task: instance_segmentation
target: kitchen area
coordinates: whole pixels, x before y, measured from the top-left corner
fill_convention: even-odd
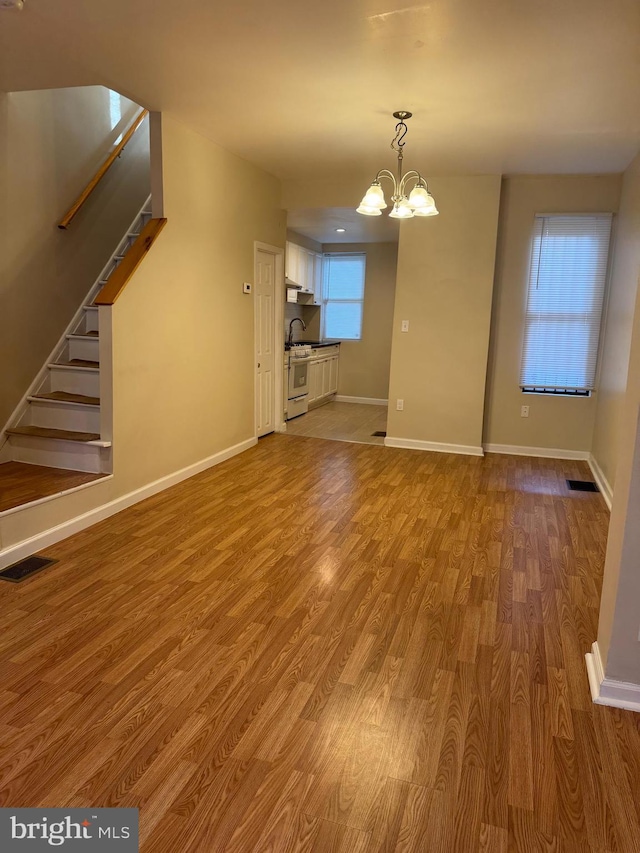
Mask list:
[[[287,240],[285,256],[285,281],[286,303],[285,309],[284,398],[285,421],[290,421],[332,400],[337,393],[338,383],[340,340],[322,340],[322,312],[323,254]]]
[[[366,382],[358,381],[359,360],[366,359],[366,371],[373,366],[364,332],[358,339],[327,335],[327,328],[340,329],[339,322],[327,323],[327,312],[331,320],[330,289],[330,267],[334,257],[351,257],[350,247],[335,246],[335,255],[325,251],[327,247],[299,234],[288,234],[285,256],[285,287],[283,379],[284,398],[283,403],[287,434],[377,444],[383,444],[387,415],[387,399],[372,399],[352,392],[360,387],[366,390]],[[388,341],[390,345],[390,323],[393,293],[393,287],[384,307],[389,323]],[[353,252],[353,257],[360,257],[363,263],[362,286],[364,291],[364,252]],[[376,310],[370,310],[364,317],[376,322]]]

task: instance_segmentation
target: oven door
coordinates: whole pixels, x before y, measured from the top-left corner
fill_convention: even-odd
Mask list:
[[[288,398],[290,400],[308,394],[309,386],[309,359],[303,358],[297,359],[291,357],[289,367],[289,375]]]

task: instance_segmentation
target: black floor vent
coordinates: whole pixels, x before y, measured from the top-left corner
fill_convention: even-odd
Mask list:
[[[589,481],[573,480],[567,479],[566,481],[568,489],[571,490],[589,492],[599,492],[597,485],[593,482]]]
[[[58,562],[54,560],[35,556],[31,556],[12,565],[0,572],[0,579],[16,583],[21,581],[38,571]]]
[[[386,431],[374,431],[376,432],[372,433],[372,436],[377,437],[386,437],[387,434]]]

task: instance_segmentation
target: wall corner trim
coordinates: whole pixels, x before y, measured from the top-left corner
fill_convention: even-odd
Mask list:
[[[477,456],[483,456],[484,452],[482,447],[470,446],[426,441],[404,438],[387,436],[384,442],[385,446],[404,449],[412,449],[424,451],[447,453]]]
[[[0,552],[0,570],[10,565],[97,523],[129,507],[142,500],[166,489],[251,448],[257,444],[257,438],[253,437],[228,448],[123,495],[109,502],[10,546]],[[105,481],[99,480],[97,484]]]
[[[544,458],[575,460],[581,460],[588,461],[590,456],[589,451],[583,451],[554,448],[519,446],[512,445],[494,444],[490,443],[484,445],[485,452],[506,454],[509,455],[528,456]]]
[[[605,476],[597,461],[593,455],[589,453],[588,462],[591,469],[592,473],[609,510],[611,511],[613,494],[612,488]]]
[[[388,399],[341,395],[336,395],[334,398],[335,402],[339,402],[350,403],[387,406],[388,404]]]
[[[606,678],[604,674],[598,643],[594,641],[591,653],[585,654],[587,671],[592,698],[594,703],[633,711],[640,712],[640,684],[629,683]]]

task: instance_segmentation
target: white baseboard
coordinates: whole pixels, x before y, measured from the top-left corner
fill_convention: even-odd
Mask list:
[[[595,480],[609,510],[611,510],[613,493],[612,488],[593,455],[589,454],[588,462]]]
[[[469,446],[425,441],[419,440],[391,437],[387,436],[384,442],[385,446],[406,449],[413,449],[425,451],[449,453],[467,455],[480,456],[484,455],[482,447]]]
[[[388,406],[388,399],[363,397],[340,395],[336,395],[333,399],[337,402],[354,403],[358,404],[379,405]]]
[[[528,456],[544,458],[575,460],[581,460],[588,461],[590,456],[589,451],[580,451],[552,448],[534,447],[494,444],[485,444],[484,447],[485,452],[508,454],[509,455]]]
[[[10,565],[97,523],[123,510],[144,499],[149,497],[249,449],[257,444],[257,438],[253,437],[193,464],[119,497],[112,501],[27,539],[10,546],[0,551],[0,570]]]
[[[640,712],[640,684],[629,683],[606,678],[604,672],[597,642],[592,644],[592,652],[586,654],[586,666],[592,698],[594,703],[633,711]]]

